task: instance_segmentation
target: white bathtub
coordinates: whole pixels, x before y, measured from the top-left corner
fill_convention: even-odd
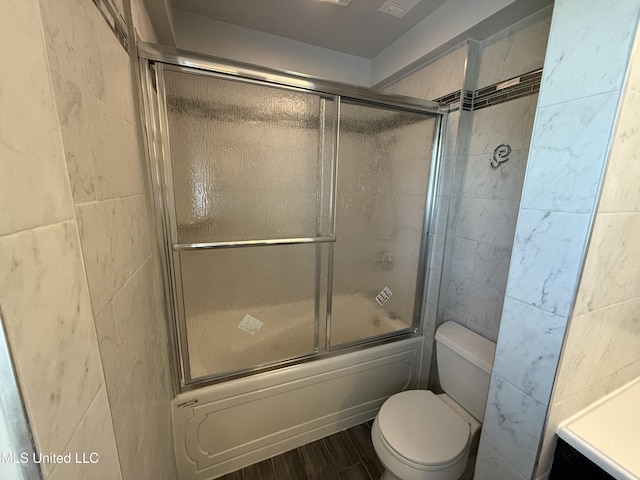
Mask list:
[[[288,358],[293,358],[311,353],[314,348],[314,300],[307,300],[275,305],[255,307],[251,309],[220,311],[191,316],[187,321],[189,357],[192,378],[204,377],[208,375],[266,364]],[[334,309],[331,332],[331,344],[336,345],[382,335],[410,328],[411,322],[390,315],[372,299],[359,294],[340,294],[333,297]],[[246,313],[264,322],[264,326],[253,336],[239,329],[238,324]],[[321,331],[321,339],[325,336]]]
[[[422,351],[422,337],[415,337],[391,343],[205,387],[178,395],[172,402],[172,412],[175,448],[180,480],[202,480],[214,478],[374,418],[383,401],[394,393],[416,386]]]

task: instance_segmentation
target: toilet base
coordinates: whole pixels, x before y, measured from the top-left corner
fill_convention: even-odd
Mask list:
[[[475,466],[476,457],[474,457],[469,459],[469,463],[467,464],[467,468],[462,475],[458,480],[471,480],[473,477],[473,471],[475,470],[474,466]],[[386,469],[380,478],[380,480],[403,480],[397,477],[392,473]]]
[[[478,455],[474,454],[469,457],[466,468],[462,475],[458,480],[472,480],[475,469],[475,463]],[[385,470],[379,480],[402,480],[391,473],[387,470]]]
[[[434,470],[428,470],[416,469],[397,458],[385,444],[382,438],[379,430],[378,417],[375,418],[372,428],[372,443],[380,461],[385,468],[385,470],[380,480],[459,480],[468,467],[469,450],[467,449],[464,455],[460,457],[459,461],[454,464],[449,468]]]
[[[389,471],[385,470],[385,471],[381,477],[380,480],[402,480],[390,473]]]
[[[466,469],[462,475],[458,480],[473,480],[473,474],[475,469],[476,455],[474,455],[469,458]],[[380,480],[402,480],[391,473],[386,469],[380,478]]]

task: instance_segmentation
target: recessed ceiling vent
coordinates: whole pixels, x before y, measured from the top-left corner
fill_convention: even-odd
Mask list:
[[[422,0],[388,0],[380,7],[379,11],[392,15],[396,17],[401,18],[410,10]]]

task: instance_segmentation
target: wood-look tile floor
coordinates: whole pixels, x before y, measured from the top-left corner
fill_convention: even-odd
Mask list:
[[[383,472],[384,468],[378,459],[371,441],[371,421],[337,433],[325,438],[302,446],[298,448],[223,476],[220,480],[379,480]]]

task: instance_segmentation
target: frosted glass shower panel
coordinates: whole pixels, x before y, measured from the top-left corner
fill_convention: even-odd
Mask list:
[[[180,252],[182,284],[184,293],[184,310],[191,378],[198,378],[253,367],[313,353],[316,346],[316,337],[324,333],[326,313],[326,263],[328,244],[263,247]]]
[[[221,77],[167,70],[164,74],[176,219],[179,243],[191,243],[324,236],[330,233],[330,202],[335,104],[333,99],[293,89],[278,88],[253,82],[240,82]]]
[[[418,277],[423,247],[425,212],[436,123],[436,118],[416,113],[343,102],[341,106],[339,160],[337,182],[336,236],[338,240],[335,246],[330,345],[343,344],[411,328],[417,324],[419,316],[420,283]]]

